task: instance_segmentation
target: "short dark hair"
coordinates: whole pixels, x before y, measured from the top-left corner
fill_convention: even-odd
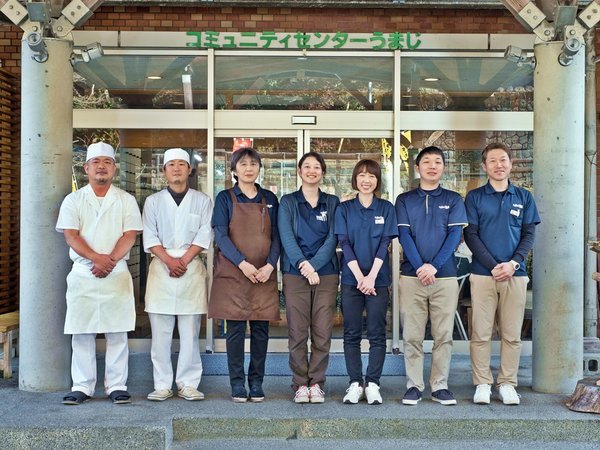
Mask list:
[[[379,191],[381,184],[381,168],[378,162],[374,160],[370,159],[362,159],[358,162],[357,162],[353,170],[352,177],[352,187],[354,190],[358,190],[357,181],[357,177],[359,173],[366,172],[376,176],[377,181],[377,185],[375,191]]]
[[[323,173],[326,173],[326,164],[324,158],[318,153],[314,151],[310,151],[302,156],[299,161],[298,164],[298,168],[301,168],[303,163],[307,158],[311,157],[315,158],[320,165]]]
[[[486,163],[487,154],[492,150],[499,149],[504,151],[507,153],[509,160],[512,160],[512,151],[509,147],[502,143],[498,142],[493,142],[495,143],[491,143],[484,148],[481,155],[482,159],[482,163]]]
[[[418,154],[416,158],[415,163],[418,167],[423,156],[424,156],[428,154],[437,155],[441,156],[444,166],[446,162],[445,157],[443,151],[439,148],[435,146],[429,146],[424,148],[418,153]]]
[[[246,156],[258,162],[260,168],[262,167],[262,163],[260,155],[254,148],[248,147],[243,147],[233,152],[231,157],[230,166],[230,170],[233,172],[235,171],[237,163]],[[237,181],[238,179],[234,172],[233,177]]]

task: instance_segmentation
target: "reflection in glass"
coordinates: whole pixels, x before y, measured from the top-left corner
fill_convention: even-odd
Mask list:
[[[520,66],[503,58],[481,57],[414,57],[408,56],[401,59],[401,109],[415,111],[533,111],[533,69],[525,65]]]
[[[216,58],[215,67],[216,91],[216,108],[227,109],[236,109],[339,110],[343,111],[370,110],[393,110],[392,90],[393,86],[393,59],[388,57],[323,57],[316,56],[298,57],[236,56],[221,56]]]
[[[106,55],[88,63],[74,65],[74,109],[83,109],[128,108],[133,109],[207,109],[207,57],[202,56]]]
[[[263,166],[257,182],[263,187],[272,191],[278,198],[296,190],[296,166],[297,138],[254,138],[248,141],[260,153]],[[216,138],[215,143],[215,149],[214,190],[215,196],[222,190],[232,188],[235,182],[230,170],[230,162],[234,144],[234,137],[227,138]]]
[[[447,162],[442,184],[445,188],[457,191],[464,197],[468,191],[483,185],[487,182],[487,178],[481,167],[481,153],[485,146],[493,142],[501,142],[507,145],[513,151],[513,168],[511,172],[511,182],[533,192],[533,181],[532,177],[533,163],[533,133],[525,131],[413,131],[402,133],[411,137],[408,146],[406,165],[400,168],[401,173],[405,172],[406,176],[401,178],[401,188],[403,192],[418,186],[418,180],[414,168],[414,160],[419,150],[432,144],[439,147],[446,152]]]

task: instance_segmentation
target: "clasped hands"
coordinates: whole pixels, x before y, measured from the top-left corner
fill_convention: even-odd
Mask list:
[[[245,276],[254,284],[259,283],[264,283],[269,280],[270,276],[274,269],[272,265],[268,263],[261,267],[257,269],[254,265],[244,260],[238,266]]]
[[[93,265],[91,271],[94,276],[98,278],[104,278],[108,276],[112,271],[116,265],[117,260],[113,259],[111,255],[103,254],[97,254],[92,260]]]
[[[305,277],[308,281],[310,286],[319,285],[320,281],[319,275],[312,265],[308,261],[304,261],[299,264],[299,268],[301,275]]]

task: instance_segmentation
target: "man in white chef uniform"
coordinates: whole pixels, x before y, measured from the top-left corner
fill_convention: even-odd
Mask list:
[[[174,325],[177,318],[180,346],[175,380],[178,396],[191,401],[204,399],[204,394],[198,390],[202,372],[199,344],[200,315],[207,312],[207,274],[205,266],[198,257],[199,253],[210,246],[212,238],[211,222],[212,212],[212,202],[206,194],[190,188],[188,182],[191,171],[189,153],[182,149],[176,148],[165,151],[163,169],[168,184],[167,188],[147,198],[143,213],[143,233],[144,251],[154,254],[149,269],[145,300],[152,331],[151,357],[153,364],[154,390],[146,397],[152,401],[163,401],[173,396],[173,369],[171,359],[171,347]]]
[[[67,309],[64,332],[72,335],[72,391],[63,398],[62,404],[78,405],[94,396],[97,377],[96,354],[96,333],[105,333],[106,343],[104,388],[106,393],[114,403],[130,403],[131,399],[127,389],[129,349],[127,332],[134,329],[135,319],[134,294],[132,280],[126,261],[138,234],[142,229],[141,215],[135,197],[112,185],[112,180],[116,170],[114,148],[107,143],[97,142],[88,147],[84,168],[89,180],[89,184],[66,197],[61,206],[56,227],[57,231],[63,232],[73,264],[72,269],[67,278]]]

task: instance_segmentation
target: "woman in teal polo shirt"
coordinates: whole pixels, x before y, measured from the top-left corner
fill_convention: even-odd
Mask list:
[[[382,404],[379,384],[386,352],[386,315],[391,281],[388,249],[390,241],[398,235],[394,207],[389,201],[380,199],[375,195],[381,185],[381,167],[375,160],[363,159],[356,164],[352,176],[352,188],[358,191],[358,195],[353,199],[343,202],[336,211],[335,220],[335,231],[343,252],[341,288],[342,294],[342,310],[344,317],[344,353],[350,384],[343,401],[347,404],[355,404],[365,396],[369,404]],[[363,380],[360,342],[362,334],[363,313],[366,308],[367,336],[370,344],[369,359],[366,376]]]
[[[340,202],[336,196],[321,192],[319,186],[326,172],[326,165],[322,156],[314,151],[304,154],[298,164],[298,174],[302,181],[301,189],[282,197],[278,215],[279,230],[282,247],[283,292],[285,296],[289,338],[289,363],[292,374],[292,387],[295,391],[294,403],[324,403],[324,393],[325,373],[328,365],[334,312],[339,280],[339,265],[336,253],[337,239],[333,227],[335,210]],[[310,329],[311,350],[309,359],[307,344]]]

